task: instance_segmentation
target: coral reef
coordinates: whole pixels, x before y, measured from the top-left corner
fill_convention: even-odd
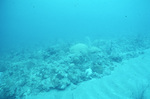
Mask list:
[[[96,40],[91,42],[90,46],[83,43],[69,44],[56,45],[52,45],[46,48],[40,48],[36,50],[31,48],[31,51],[23,49],[23,51],[16,51],[12,52],[0,57],[1,61],[0,62],[0,72],[2,73],[0,77],[1,78],[0,85],[0,98],[5,98],[18,99],[22,98],[27,95],[32,94],[37,94],[40,92],[47,92],[54,89],[60,90],[64,90],[68,86],[72,84],[76,85],[81,82],[95,78],[100,78],[110,74],[113,69],[120,63],[131,58],[137,57],[143,53],[146,49],[150,48],[150,40],[140,40],[136,38],[136,39],[101,40]]]

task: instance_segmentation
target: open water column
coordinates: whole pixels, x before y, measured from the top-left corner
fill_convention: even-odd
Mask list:
[[[150,9],[150,0],[82,0],[0,0],[0,99],[86,99],[150,99]]]

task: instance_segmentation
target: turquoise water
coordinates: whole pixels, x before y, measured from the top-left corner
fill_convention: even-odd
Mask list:
[[[21,99],[29,95],[34,95],[43,92],[49,92],[54,89],[59,90],[64,90],[72,84],[77,85],[82,82],[88,81],[94,78],[98,78],[101,79],[107,75],[111,75],[111,72],[120,64],[131,59],[136,58],[144,54],[146,50],[150,48],[150,9],[150,0],[85,0],[16,0],[0,0],[0,76],[1,79],[0,84],[0,99]]]
[[[130,1],[132,0],[122,0],[124,1],[116,0],[86,0],[88,1],[80,0],[46,0],[42,1],[38,0],[11,0],[13,1],[5,0],[0,1],[1,6],[0,8],[1,14],[0,18],[1,22],[1,38],[4,43],[9,43],[15,42],[13,43],[28,42],[34,42],[52,39],[58,38],[67,39],[82,39],[88,36],[91,38],[100,38],[104,36],[108,37],[122,35],[122,34],[126,35],[135,34],[143,34],[141,35],[149,34],[150,30],[150,20],[149,1],[147,0],[141,1],[143,0]]]

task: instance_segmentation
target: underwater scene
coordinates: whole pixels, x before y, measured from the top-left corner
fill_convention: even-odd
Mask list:
[[[150,99],[150,10],[150,0],[74,0],[0,0],[0,99]]]

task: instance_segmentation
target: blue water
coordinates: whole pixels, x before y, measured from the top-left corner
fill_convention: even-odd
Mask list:
[[[118,63],[119,65],[123,60],[127,61],[130,59],[136,58],[144,54],[146,50],[150,48],[150,5],[149,7],[150,1],[148,0],[0,0],[0,79],[1,77],[0,84],[1,88],[0,89],[0,98],[9,99],[22,99],[24,94],[37,94],[41,92],[48,92],[53,89],[60,90],[65,90],[65,88],[72,84],[77,84],[89,80],[96,77],[100,78],[107,75],[103,75],[106,68],[109,65],[112,72],[115,68],[114,64]],[[46,84],[36,82],[48,82],[47,79],[51,79],[52,85]],[[34,91],[29,93],[25,86],[28,86],[30,90]],[[32,78],[36,80],[31,81],[32,75],[37,75]],[[63,82],[64,78],[67,79],[66,82]],[[71,75],[70,77],[66,77],[65,75]],[[19,78],[22,81],[18,81]]]
[[[12,43],[30,42],[34,42],[53,39],[57,38],[68,39],[81,39],[87,36],[92,38],[96,38],[114,36],[122,35],[139,34],[139,33],[144,35],[150,33],[150,11],[149,0],[135,0],[137,1],[125,0],[121,1],[119,0],[89,0],[83,1],[85,0],[41,0],[21,0],[23,1],[17,0],[0,0],[0,34],[1,44],[3,45],[8,43],[8,45]]]

